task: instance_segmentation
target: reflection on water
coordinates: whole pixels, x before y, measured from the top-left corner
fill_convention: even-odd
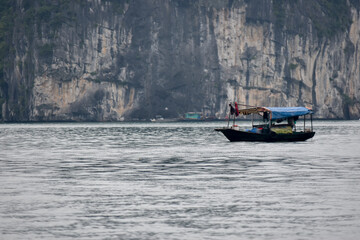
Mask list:
[[[296,143],[230,143],[219,133],[212,131],[216,127],[223,126],[222,122],[200,123],[96,123],[82,124],[78,123],[54,124],[0,124],[0,239],[207,239],[357,239],[360,232],[360,211],[358,206],[360,199],[360,121],[315,121],[314,126],[317,133],[312,140]]]

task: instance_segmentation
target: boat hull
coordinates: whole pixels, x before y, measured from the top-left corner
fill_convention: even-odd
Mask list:
[[[273,132],[267,133],[255,133],[242,131],[229,128],[220,128],[215,130],[223,133],[228,140],[232,142],[239,141],[248,141],[271,142],[288,142],[301,141],[305,141],[311,138],[315,135],[315,132],[295,132],[291,134],[277,134]]]

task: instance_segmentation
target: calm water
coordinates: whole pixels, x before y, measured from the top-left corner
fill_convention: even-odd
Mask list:
[[[355,239],[359,239],[360,229],[360,121],[314,121],[314,127],[317,133],[311,141],[295,143],[231,143],[219,133],[213,131],[214,127],[224,126],[223,122],[201,123],[113,123],[19,124],[0,124],[0,239]]]

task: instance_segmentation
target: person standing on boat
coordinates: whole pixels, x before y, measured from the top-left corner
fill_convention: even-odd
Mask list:
[[[289,118],[288,119],[288,125],[292,127],[291,128],[296,130],[296,120],[298,120],[298,117],[291,117]]]

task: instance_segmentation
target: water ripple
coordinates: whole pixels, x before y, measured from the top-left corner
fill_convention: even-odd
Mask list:
[[[230,143],[221,135],[212,130],[223,123],[75,123],[31,124],[0,124],[0,239],[207,239],[357,239],[360,232],[360,212],[358,205],[360,198],[360,148],[360,121],[315,121],[316,136],[312,140],[299,143]]]

